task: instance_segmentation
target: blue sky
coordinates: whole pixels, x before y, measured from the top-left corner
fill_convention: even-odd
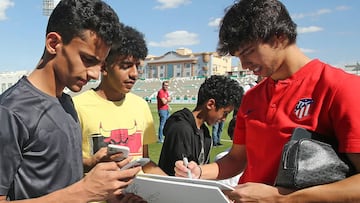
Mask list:
[[[218,24],[224,13],[224,9],[232,4],[235,0],[106,0],[118,14],[122,22],[136,28],[145,35],[149,50],[149,54],[158,56],[181,47],[190,48],[193,52],[216,51]],[[354,64],[360,61],[360,45],[359,41],[360,31],[360,0],[281,0],[287,7],[291,15],[298,26],[298,45],[310,58],[318,58],[333,65],[342,67],[346,64]],[[0,71],[31,70],[35,67],[43,51],[47,17],[42,15],[42,0],[0,0]]]

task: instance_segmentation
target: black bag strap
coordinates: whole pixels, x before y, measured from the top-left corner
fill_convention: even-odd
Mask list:
[[[294,129],[294,130],[291,137],[291,140],[310,139],[316,140],[322,142],[329,144],[333,147],[336,152],[338,151],[338,142],[336,138],[336,137],[322,135],[318,133],[301,127],[298,127]]]

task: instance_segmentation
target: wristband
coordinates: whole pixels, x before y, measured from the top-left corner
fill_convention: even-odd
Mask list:
[[[200,173],[198,179],[200,179],[202,174],[202,169],[199,164],[198,167],[200,169]]]

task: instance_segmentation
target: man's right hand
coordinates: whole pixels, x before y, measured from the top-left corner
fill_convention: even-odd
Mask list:
[[[141,169],[141,167],[137,167],[125,170],[120,171],[120,167],[121,167],[128,163],[133,158],[128,158],[123,161],[117,163],[115,162],[106,162],[97,164],[84,178],[82,181],[83,182],[83,186],[87,192],[92,201],[100,201],[112,198],[122,194],[123,190],[130,184],[135,176]]]
[[[174,172],[175,170],[175,176],[182,177],[188,177],[188,170],[190,170],[192,174],[192,177],[195,178],[200,179],[201,171],[200,167],[196,162],[192,161],[188,163],[187,167],[185,166],[183,161],[181,160],[179,160],[175,162]]]

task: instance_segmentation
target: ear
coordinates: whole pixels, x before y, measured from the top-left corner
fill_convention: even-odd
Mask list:
[[[287,37],[283,34],[279,35],[277,35],[273,37],[273,47],[276,48],[280,48],[278,47],[282,48],[286,47],[288,45],[288,41]]]
[[[47,51],[51,54],[56,55],[57,50],[56,49],[58,45],[59,47],[62,43],[62,39],[60,35],[58,33],[54,32],[51,32],[47,34],[46,39],[45,46]]]
[[[206,103],[206,107],[208,110],[215,109],[216,109],[216,103],[215,99],[209,99]]]
[[[101,72],[103,76],[109,75],[108,74],[108,69],[106,65],[104,63],[101,68]]]

